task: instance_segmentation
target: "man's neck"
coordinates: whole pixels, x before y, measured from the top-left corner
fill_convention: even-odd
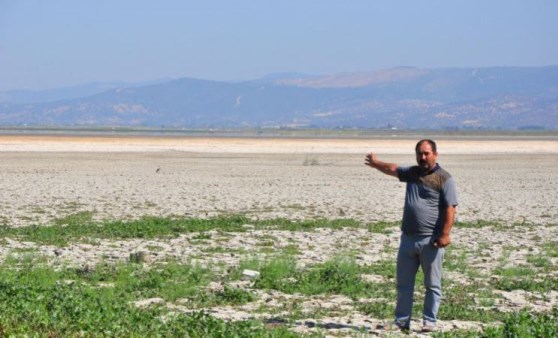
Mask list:
[[[428,175],[435,172],[436,171],[440,168],[438,163],[434,163],[436,164],[429,170],[421,170],[423,169],[419,167],[422,175]]]

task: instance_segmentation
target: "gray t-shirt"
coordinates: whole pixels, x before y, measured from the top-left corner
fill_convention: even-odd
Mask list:
[[[402,224],[402,231],[406,234],[411,236],[424,235],[432,235],[436,236],[440,235],[445,219],[445,214],[444,210],[449,206],[455,206],[458,204],[457,199],[457,194],[454,180],[449,173],[436,164],[436,167],[430,172],[426,174],[422,174],[419,166],[403,167],[398,167],[397,174],[400,181],[407,182],[405,202]]]

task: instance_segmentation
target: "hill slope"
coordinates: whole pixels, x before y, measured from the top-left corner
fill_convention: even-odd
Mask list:
[[[32,104],[0,104],[0,125],[82,125],[195,127],[199,128],[222,127],[275,127],[279,126],[328,128],[343,127],[373,128],[390,126],[402,128],[496,128],[513,129],[535,126],[558,130],[558,66],[528,68],[510,67],[447,69],[396,68],[369,73],[357,73],[322,76],[275,76],[259,80],[233,83],[185,78],[151,85],[113,89],[95,95],[74,99]]]

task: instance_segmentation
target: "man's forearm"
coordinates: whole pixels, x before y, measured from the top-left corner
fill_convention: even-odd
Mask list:
[[[455,207],[453,206],[448,206],[445,211],[445,221],[442,230],[442,235],[447,236],[449,236],[454,223],[455,217]]]
[[[372,166],[376,169],[385,174],[393,176],[397,176],[397,170],[398,166],[396,164],[383,162],[382,161],[378,161]]]
[[[376,169],[385,174],[392,176],[397,177],[397,170],[398,166],[396,164],[379,161],[374,153],[371,153],[366,156],[366,160],[365,164],[371,167]]]
[[[445,210],[445,220],[443,226],[442,231],[440,235],[434,242],[434,246],[441,248],[448,246],[451,242],[450,233],[454,223],[455,215],[455,206],[448,206]]]

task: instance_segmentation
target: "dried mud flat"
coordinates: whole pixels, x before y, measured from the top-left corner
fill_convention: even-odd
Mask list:
[[[134,219],[145,215],[201,217],[240,214],[256,219],[330,219],[349,218],[364,222],[400,220],[404,194],[404,184],[364,166],[364,154],[376,150],[383,160],[412,165],[414,140],[391,140],[148,138],[25,137],[1,136],[0,141],[0,170],[2,174],[2,188],[0,192],[0,223],[13,227],[51,224],[54,220],[83,211],[91,212],[97,220]],[[453,252],[479,275],[490,276],[498,268],[529,265],[531,256],[544,253],[543,246],[555,244],[558,237],[558,140],[471,139],[473,140],[439,140],[440,164],[456,178],[459,194],[458,221],[463,222],[496,221],[500,226],[456,228],[453,234]],[[240,251],[267,258],[293,244],[298,249],[297,262],[301,265],[312,265],[345,253],[356,253],[357,263],[364,265],[393,260],[399,237],[396,227],[385,233],[376,233],[363,229],[319,229],[307,232],[252,228],[249,223],[244,233],[209,232],[205,241],[194,241],[195,234],[182,235],[175,239],[152,240],[105,241],[98,243],[76,243],[62,249],[9,239],[1,246],[0,257],[4,258],[14,250],[35,247],[55,265],[84,265],[104,261],[127,261],[131,252],[146,251],[154,262],[170,257],[184,261],[195,260],[208,266],[217,263],[236,267],[245,256],[233,253]],[[247,318],[281,318],[293,303],[301,304],[303,313],[313,314],[320,310],[321,317],[299,320],[292,330],[299,332],[319,331],[326,335],[354,335],[362,327],[372,335],[387,335],[380,327],[385,320],[372,318],[358,311],[354,300],[343,296],[303,296],[253,289],[251,279],[233,286],[251,290],[257,295],[257,301],[241,306],[206,309],[217,317],[235,320]],[[515,290],[509,292],[499,291],[491,305],[504,312],[527,308],[537,311],[544,311],[558,305],[558,293],[554,291],[543,293]],[[439,329],[470,328],[478,329],[486,325],[478,322],[441,321]],[[462,285],[474,284],[475,278],[449,270],[445,280]],[[189,311],[187,304],[167,304],[177,311]],[[550,265],[558,266],[557,259],[551,256]],[[383,276],[362,276],[373,281]],[[555,268],[550,277],[557,278]],[[161,302],[157,299],[145,302]]]

